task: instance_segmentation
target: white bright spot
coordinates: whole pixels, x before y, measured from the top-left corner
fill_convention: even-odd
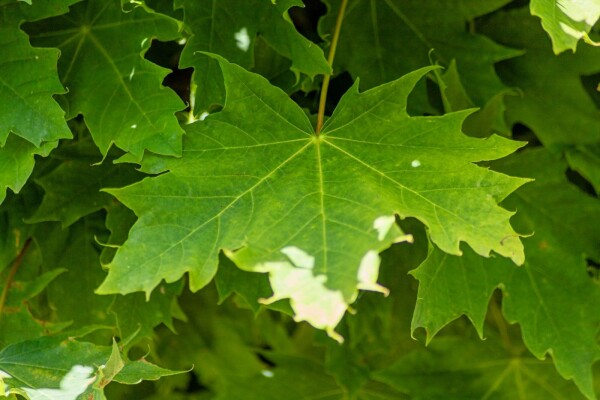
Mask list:
[[[362,257],[358,272],[358,278],[359,282],[364,283],[372,283],[376,282],[378,274],[379,269],[380,259],[377,252],[373,250],[370,250]]]
[[[245,52],[249,50],[250,44],[250,37],[249,37],[247,29],[244,27],[234,34],[234,39],[235,37],[237,47],[240,49]]]
[[[358,287],[359,289],[373,291],[383,293],[386,297],[389,293],[389,290],[377,283],[378,274],[381,260],[378,254],[375,250],[370,250],[362,257],[357,276],[359,282]]]
[[[274,373],[272,371],[268,370],[265,370],[261,371],[261,374],[266,377],[268,378],[272,378],[274,375]]]
[[[295,246],[287,246],[280,251],[287,256],[294,265],[301,268],[312,269],[314,265],[314,257],[310,255],[303,250]]]
[[[132,124],[134,125],[131,125],[132,130],[133,129],[137,128],[137,124]]]
[[[381,241],[383,240],[395,222],[395,216],[380,216],[374,220],[373,224],[373,228],[377,230],[378,234],[378,240]]]
[[[202,121],[206,119],[207,116],[209,116],[209,113],[205,111],[201,113],[198,119]]]
[[[30,400],[46,400],[50,399],[71,400],[76,400],[95,379],[95,376],[90,376],[93,372],[93,368],[79,365],[75,365],[64,377],[61,381],[59,389],[49,388],[36,389],[26,388],[22,388],[30,398]]]
[[[135,73],[135,66],[134,66],[131,71],[129,75],[129,80],[131,81]]]
[[[180,39],[177,43],[180,45],[185,45],[187,42],[187,38],[184,38]]]
[[[416,168],[421,166],[421,162],[420,161],[415,159],[415,160],[412,161],[411,164],[412,167]]]

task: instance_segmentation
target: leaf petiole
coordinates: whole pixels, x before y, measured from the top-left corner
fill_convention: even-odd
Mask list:
[[[341,29],[345,12],[349,0],[342,0],[338,14],[330,47],[328,57],[328,63],[332,68]],[[316,129],[315,132],[317,136],[319,136],[324,122],[324,115],[328,89],[331,76],[333,72],[332,73],[325,75],[323,81],[320,95]]]
[[[4,287],[0,296],[0,318],[1,320],[3,311],[4,307],[9,290],[13,280],[19,268],[22,263],[24,257],[31,242],[31,237],[25,243],[23,247],[17,256],[17,257],[13,263],[7,277]]]

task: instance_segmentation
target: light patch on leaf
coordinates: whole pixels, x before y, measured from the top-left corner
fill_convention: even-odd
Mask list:
[[[270,283],[274,293],[270,298],[259,300],[264,304],[270,304],[283,299],[289,299],[291,305],[295,312],[294,321],[307,321],[317,328],[326,330],[329,336],[341,343],[343,339],[334,329],[343,317],[347,308],[347,304],[341,291],[337,290],[332,290],[325,285],[328,278],[324,275],[313,275],[314,257],[295,246],[288,246],[280,251],[287,256],[290,261],[277,261],[263,263],[257,266],[256,270],[269,273]]]
[[[416,159],[411,162],[411,166],[414,168],[416,168],[421,166],[421,162],[418,160]]]
[[[261,373],[264,377],[268,378],[272,378],[274,377],[274,373],[272,371],[268,370],[265,370],[261,371]]]
[[[389,290],[381,285],[377,284],[380,262],[380,258],[377,252],[373,250],[369,250],[361,260],[358,272],[358,289],[373,291],[382,293],[386,296],[389,295]]]
[[[248,31],[246,27],[244,27],[234,34],[235,41],[238,48],[245,52],[247,52],[250,46],[250,38],[248,34]]]
[[[301,249],[295,246],[288,246],[280,250],[282,253],[286,255],[295,266],[308,269],[313,269],[315,260],[313,256],[311,256],[307,253]]]
[[[45,388],[41,389],[23,388],[24,390],[31,400],[46,400],[50,399],[63,400],[76,400],[79,395],[83,393],[90,384],[95,380],[95,376],[89,377],[93,372],[93,368],[88,366],[74,365],[61,381],[59,389],[53,389]]]
[[[375,219],[373,223],[373,228],[377,229],[378,236],[378,240],[380,241],[384,240],[388,232],[395,222],[395,216],[382,216]]]

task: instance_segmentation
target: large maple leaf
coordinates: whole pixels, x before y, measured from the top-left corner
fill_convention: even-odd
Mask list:
[[[161,159],[169,172],[122,189],[109,190],[140,217],[110,265],[109,275],[98,291],[102,293],[150,291],[163,279],[171,283],[189,271],[192,291],[206,285],[216,272],[219,252],[223,250],[243,269],[269,273],[274,300],[289,298],[297,320],[304,320],[333,334],[333,330],[360,289],[386,291],[376,283],[379,264],[378,252],[404,237],[394,223],[395,215],[416,217],[427,225],[432,240],[445,251],[460,255],[459,244],[465,240],[477,253],[488,256],[491,250],[523,263],[522,244],[508,222],[512,213],[497,206],[498,202],[526,181],[480,168],[472,163],[501,157],[514,151],[522,144],[495,136],[484,140],[465,137],[461,132],[461,123],[469,112],[460,112],[437,117],[410,117],[406,112],[407,98],[413,86],[432,68],[425,68],[361,94],[356,83],[349,91],[317,137],[307,115],[287,95],[260,77],[219,58],[228,95],[223,111],[188,126],[183,159]]]

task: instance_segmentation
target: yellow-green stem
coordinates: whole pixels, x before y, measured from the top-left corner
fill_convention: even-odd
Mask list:
[[[17,257],[13,263],[9,272],[6,280],[5,285],[0,296],[0,319],[2,318],[4,306],[7,298],[8,292],[12,284],[12,282],[22,262],[26,252],[32,239],[28,239],[19,253]]]
[[[328,56],[328,63],[332,69],[333,67],[333,63],[343,20],[348,1],[349,0],[342,0],[338,14]],[[317,118],[316,133],[317,137],[320,133],[324,122],[325,107],[327,98],[327,95],[331,74],[324,75],[320,96],[318,113]]]

